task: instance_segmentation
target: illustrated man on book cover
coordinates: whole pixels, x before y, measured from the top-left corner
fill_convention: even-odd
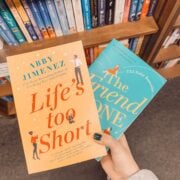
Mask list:
[[[78,85],[81,81],[82,86],[84,84],[83,81],[81,70],[80,66],[82,65],[82,61],[80,59],[77,55],[74,55],[73,62],[75,66],[75,74],[77,82]]]

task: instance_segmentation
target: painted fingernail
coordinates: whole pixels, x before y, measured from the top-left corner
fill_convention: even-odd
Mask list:
[[[98,141],[100,141],[102,137],[102,135],[98,133],[94,133],[94,134],[93,138]]]

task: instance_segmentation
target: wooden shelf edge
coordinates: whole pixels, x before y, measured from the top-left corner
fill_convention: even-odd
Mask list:
[[[8,82],[9,83],[1,84],[0,87],[0,97],[10,95],[12,95],[12,91],[10,83]]]
[[[156,71],[162,75],[164,77],[168,79],[178,77],[180,76],[180,64],[178,64],[170,68],[163,68],[156,70]]]
[[[175,25],[174,23],[173,28],[179,28],[180,26],[180,14],[175,22]]]
[[[119,40],[124,39],[126,39],[134,37],[138,37],[142,35],[147,35],[155,33],[158,31],[158,27],[153,17],[147,17],[138,21],[109,25],[103,27],[99,27],[91,30],[72,34],[54,38],[55,39],[50,39],[46,40],[38,41],[31,43],[27,43],[14,47],[4,47],[4,49],[0,50],[0,59],[2,59],[0,62],[5,62],[6,60],[6,56],[8,56],[31,51],[50,47],[52,46],[64,44],[75,41],[82,40],[83,46],[85,47],[89,47],[107,43],[113,39],[114,38]]]
[[[180,47],[176,45],[172,45],[167,48],[161,48],[154,61],[152,62],[155,63],[156,63],[168,60],[174,59],[180,57]]]

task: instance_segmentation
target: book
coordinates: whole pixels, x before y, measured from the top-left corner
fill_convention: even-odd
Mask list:
[[[150,4],[150,0],[144,0],[144,1],[141,14],[141,18],[146,17],[149,9]]]
[[[125,5],[125,0],[119,0],[115,1],[115,16],[114,14],[115,18],[114,16],[114,22],[115,24],[123,22],[123,18]]]
[[[158,4],[158,0],[151,0],[148,12],[148,16],[153,16],[154,13],[157,5]]]
[[[106,6],[105,21],[106,25],[113,24],[114,23],[114,19],[115,5],[115,1],[113,0],[107,0],[106,2]]]
[[[71,33],[75,33],[77,31],[76,28],[75,18],[74,15],[72,3],[72,0],[64,0],[64,3],[67,17],[69,26],[69,32]]]
[[[27,41],[26,40],[24,36],[18,26],[14,18],[10,12],[4,1],[0,1],[0,14],[2,17],[4,21],[5,21],[9,28],[12,32],[16,39],[19,43],[23,43]]]
[[[39,12],[37,1],[33,0],[27,0],[27,2],[29,6],[33,16],[35,20],[42,35],[44,39],[49,39],[49,35],[44,23],[42,18],[41,15],[40,10]]]
[[[19,44],[17,40],[15,38],[7,25],[3,19],[1,15],[0,16],[0,34],[1,36],[8,45],[17,45]]]
[[[60,22],[63,34],[65,35],[69,34],[69,27],[67,17],[65,8],[63,0],[55,0],[54,3],[55,1],[55,5],[57,12]]]
[[[135,50],[135,54],[139,55],[137,54],[139,54],[143,43],[144,37],[145,36],[140,36],[138,39],[137,45]]]
[[[123,21],[124,23],[128,22],[129,12],[130,10],[131,0],[125,0],[124,10],[123,17]]]
[[[39,40],[42,40],[43,38],[41,33],[35,20],[32,13],[30,8],[27,2],[27,0],[21,0],[21,1],[26,12],[30,20],[37,35]]]
[[[24,21],[23,23],[22,19],[19,14],[16,8],[13,3],[13,1],[9,0],[7,0],[5,1],[8,7],[19,26],[23,34],[28,42],[32,42],[32,39],[29,33],[28,32],[28,31],[25,26]]]
[[[7,61],[11,80],[12,88],[21,135],[27,165],[29,173],[33,173],[52,169],[69,165],[102,156],[106,154],[105,147],[94,142],[93,137],[93,133],[101,131],[101,129],[98,114],[89,76],[82,43],[81,40],[71,43],[44,49],[7,57]],[[88,104],[86,102],[88,98]]]
[[[133,53],[125,47],[117,40],[112,40],[108,46],[105,49],[91,65],[89,68],[92,86],[96,101],[96,105],[98,110],[100,120],[103,131],[110,134],[114,138],[118,139],[133,122],[163,86],[167,81],[140,58]]]
[[[23,22],[33,41],[38,40],[38,36],[37,36],[35,31],[29,18],[25,11],[23,6],[22,5],[20,0],[12,0],[19,14],[20,15]]]
[[[91,12],[92,23],[92,27],[94,28],[98,27],[98,0],[90,0]]]
[[[136,15],[135,20],[139,20],[141,16],[143,4],[144,4],[144,0],[139,0],[138,3],[136,11]]]
[[[106,5],[106,1],[104,0],[98,0],[98,26],[104,26],[105,24],[105,17]]]
[[[131,21],[135,21],[136,19],[136,15],[138,4],[138,0],[132,0],[131,2],[129,16],[128,20]]]
[[[1,79],[3,77],[5,77],[9,75],[7,64],[8,63],[0,63],[0,75]]]
[[[92,28],[91,19],[91,15],[90,4],[90,0],[81,0],[82,8],[83,17],[84,21],[84,26],[86,30],[90,30]]]
[[[55,5],[53,0],[45,0],[47,8],[48,9],[51,20],[52,23],[56,34],[56,36],[61,36],[63,35],[61,26],[59,20]]]
[[[84,30],[84,26],[83,17],[82,13],[81,0],[72,0],[73,10],[76,24],[77,32],[85,31]]]
[[[46,6],[45,1],[39,0],[37,0],[37,4],[42,18],[45,26],[49,35],[50,38],[52,38],[56,37],[56,35],[54,31],[54,29],[49,16],[49,13]]]

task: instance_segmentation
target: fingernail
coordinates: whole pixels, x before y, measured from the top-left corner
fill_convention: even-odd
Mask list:
[[[98,141],[100,141],[102,137],[102,135],[98,133],[94,133],[94,134],[93,138]]]

